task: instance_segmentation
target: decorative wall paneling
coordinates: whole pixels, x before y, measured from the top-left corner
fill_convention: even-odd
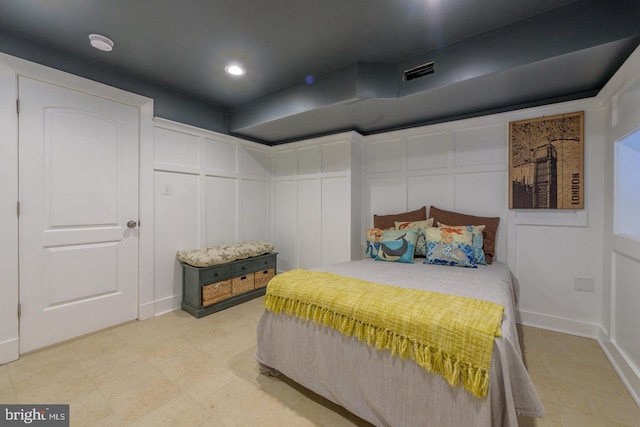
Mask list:
[[[154,128],[154,230],[155,238],[154,265],[156,314],[179,308],[182,294],[182,269],[175,256],[177,250],[250,240],[269,240],[269,199],[270,155],[269,148],[225,135],[218,134],[158,119]]]
[[[278,254],[278,267],[284,271],[296,268],[312,268],[359,258],[360,218],[360,135],[354,132],[340,134],[274,147],[272,153],[273,176],[272,181],[273,192],[272,215],[273,239]]]
[[[425,205],[489,216],[507,217],[506,192],[507,151],[506,125],[485,119],[484,123],[477,121],[463,125],[432,126],[367,137],[365,141],[365,163],[364,170],[366,187],[365,218],[367,226],[373,226],[373,214],[386,214],[416,209]],[[506,260],[506,233],[498,233],[498,259]]]
[[[600,312],[599,299],[602,286],[602,179],[603,143],[601,130],[604,114],[600,107],[589,101],[578,101],[522,110],[466,120],[368,136],[364,138],[363,186],[365,193],[362,207],[365,227],[372,226],[374,214],[386,214],[416,209],[424,205],[484,216],[497,216],[501,218],[497,239],[497,259],[509,265],[519,286],[520,320],[525,323],[593,337],[597,335]],[[508,209],[508,123],[512,121],[579,110],[587,110],[587,193],[588,209],[569,211],[533,211]],[[594,292],[582,292],[575,289],[576,277],[594,281]],[[596,221],[587,221],[590,212],[595,212]],[[359,240],[364,242],[364,233]]]
[[[638,225],[638,196],[640,192],[640,153],[637,142],[640,132],[640,52],[636,51],[609,82],[598,97],[606,107],[607,119],[603,125],[605,136],[605,193],[604,264],[604,286],[602,300],[602,319],[599,339],[609,359],[636,401],[640,406],[640,335],[637,328],[640,322],[640,236]],[[626,144],[631,138],[632,144],[621,146],[622,140]]]

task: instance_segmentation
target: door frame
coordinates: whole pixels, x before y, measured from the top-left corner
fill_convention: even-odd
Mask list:
[[[4,271],[0,289],[0,364],[19,359],[19,329],[18,308],[19,298],[18,223],[17,212],[18,190],[18,116],[16,112],[16,100],[18,96],[18,75],[79,91],[136,107],[139,112],[139,195],[138,205],[140,227],[138,255],[138,320],[154,317],[153,258],[154,231],[153,200],[153,100],[149,98],[15,57],[0,52],[0,92],[14,95],[0,98],[0,180],[3,184],[0,188],[0,234],[4,238],[0,249],[0,271]]]

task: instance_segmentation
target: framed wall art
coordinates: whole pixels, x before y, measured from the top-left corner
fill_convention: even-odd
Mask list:
[[[509,128],[509,209],[584,209],[584,111],[511,122]]]

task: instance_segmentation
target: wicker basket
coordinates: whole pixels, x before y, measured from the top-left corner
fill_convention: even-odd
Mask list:
[[[231,292],[233,296],[238,295],[250,291],[254,289],[254,274],[250,273],[240,277],[232,278],[231,281]]]
[[[231,280],[227,280],[218,282],[207,285],[202,286],[202,306],[205,307],[213,304],[220,301],[230,298],[232,295],[232,287]]]
[[[255,289],[267,286],[268,282],[274,277],[275,273],[275,268],[265,270],[254,273],[255,279]]]

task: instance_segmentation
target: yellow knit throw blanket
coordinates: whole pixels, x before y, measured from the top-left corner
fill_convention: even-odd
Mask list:
[[[500,327],[504,306],[471,298],[373,283],[329,273],[293,270],[275,276],[268,284],[264,303],[267,310],[277,313],[286,313],[330,327],[348,336],[354,336],[375,348],[390,350],[391,354],[414,360],[428,371],[438,373],[453,386],[461,384],[476,397],[486,397],[489,386],[489,375],[494,337],[501,336]]]

